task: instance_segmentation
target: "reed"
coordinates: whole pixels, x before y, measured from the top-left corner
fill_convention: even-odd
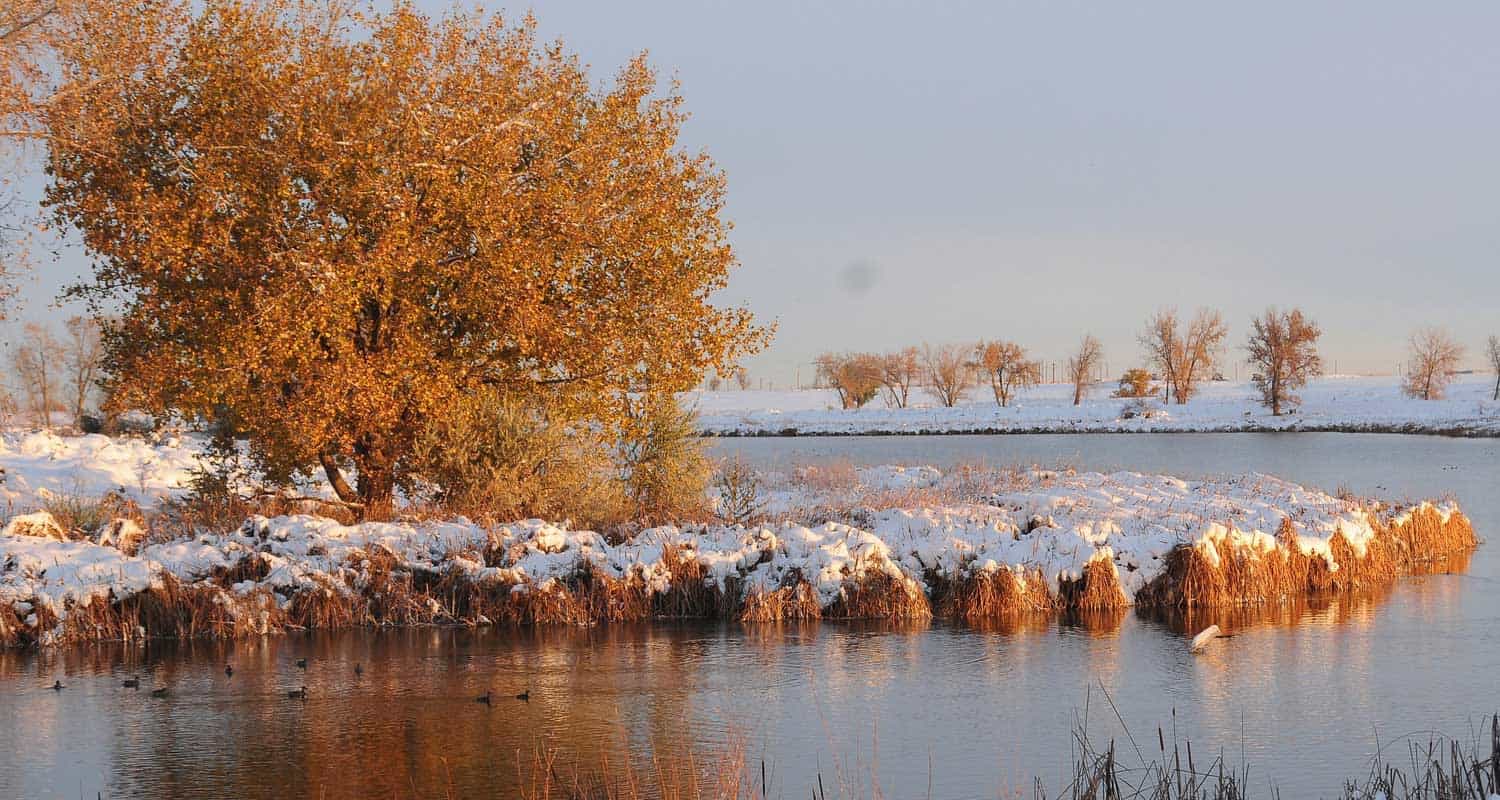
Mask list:
[[[816,590],[799,575],[794,572],[781,586],[771,590],[755,590],[746,592],[736,617],[741,622],[777,622],[789,620],[813,620],[822,618],[822,609]]]
[[[1112,554],[1107,550],[1101,550],[1087,562],[1080,576],[1075,579],[1059,580],[1059,599],[1063,607],[1077,611],[1098,611],[1124,607],[1130,604],[1121,587]]]
[[[1241,604],[1276,603],[1310,595],[1369,591],[1389,584],[1400,576],[1422,571],[1425,565],[1437,563],[1473,549],[1479,543],[1468,518],[1456,510],[1446,514],[1431,505],[1425,504],[1394,516],[1377,507],[1364,510],[1374,534],[1360,549],[1340,530],[1329,539],[1328,557],[1304,550],[1294,520],[1283,519],[1272,548],[1263,549],[1250,544],[1232,542],[1226,537],[1210,537],[1174,548],[1167,556],[1164,572],[1137,593],[1135,602],[1142,606],[1208,607]]]
[[[568,758],[557,747],[539,746],[527,761],[518,754],[519,796],[528,800],[641,800],[654,797],[664,800],[762,800],[770,796],[857,799],[886,797],[872,769],[868,784],[839,770],[826,781],[820,769],[802,786],[769,786],[767,762],[749,759],[743,740],[734,739],[709,754],[684,747],[661,746],[641,765],[613,754],[609,748],[600,748],[586,760]],[[1072,735],[1072,774],[1060,789],[1049,790],[1041,776],[1031,779],[1031,792],[1035,800],[1244,800],[1281,797],[1274,776],[1253,779],[1248,764],[1230,764],[1220,752],[1201,762],[1191,742],[1180,740],[1158,727],[1154,751],[1144,739],[1121,750],[1114,739],[1100,746],[1081,725]],[[1399,765],[1376,757],[1364,778],[1348,778],[1333,797],[1342,800],[1488,800],[1500,794],[1500,717],[1489,717],[1489,742],[1465,748],[1456,741],[1439,739],[1409,744],[1406,762]]]
[[[899,577],[884,573],[867,572],[861,579],[846,583],[837,599],[820,614],[827,619],[872,619],[923,620],[932,618],[932,607],[922,583],[904,576]]]
[[[936,577],[939,614],[943,617],[962,620],[972,623],[983,620],[1029,614],[1050,613],[1059,607],[1058,599],[1052,592],[1045,576],[1038,570],[1029,570],[1018,573],[1008,567],[993,570],[974,572],[958,580],[948,581]]]

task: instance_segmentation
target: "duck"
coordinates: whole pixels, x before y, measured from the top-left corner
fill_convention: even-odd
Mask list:
[[[296,660],[295,665],[299,668],[305,670],[307,669],[307,658],[303,657]]]
[[[529,702],[530,695],[529,692],[529,688],[514,696],[515,699],[523,702]]]
[[[490,705],[492,700],[492,691],[487,690],[485,694],[475,698],[475,702]]]
[[[152,689],[151,696],[157,698],[162,698],[167,696],[168,692],[167,688],[161,686],[161,688]]]
[[[134,676],[123,680],[122,685],[125,688],[129,688],[138,690],[140,686],[140,681],[138,676]]]
[[[224,674],[228,677],[232,677],[234,670],[231,664],[226,664],[224,670]]]
[[[307,688],[303,686],[298,689],[288,691],[286,696],[290,699],[297,699],[306,700],[307,696]]]
[[[50,688],[55,691],[59,692],[65,687],[58,679]]]

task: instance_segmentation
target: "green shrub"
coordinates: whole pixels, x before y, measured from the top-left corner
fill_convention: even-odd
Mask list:
[[[644,524],[699,520],[711,515],[706,491],[714,470],[704,452],[695,412],[682,408],[671,393],[654,393],[633,399],[628,430],[623,432],[620,447],[621,468],[626,492],[634,511],[633,521]]]
[[[580,421],[554,418],[536,404],[512,397],[493,387],[476,393],[449,416],[425,426],[414,451],[414,486],[426,486],[425,491],[413,489],[446,510],[478,520],[496,522],[535,517],[593,527],[607,526],[621,519],[625,497],[611,458],[612,447],[598,428]]]

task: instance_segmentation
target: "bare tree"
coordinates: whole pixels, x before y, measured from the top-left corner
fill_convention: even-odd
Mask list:
[[[1162,309],[1151,318],[1138,339],[1147,351],[1148,359],[1160,370],[1167,392],[1166,402],[1174,398],[1178,404],[1185,404],[1194,394],[1197,384],[1213,370],[1227,333],[1227,328],[1220,313],[1210,309],[1203,308],[1198,310],[1184,332],[1180,326],[1177,311],[1173,309]]]
[[[966,345],[951,344],[935,346],[923,344],[922,359],[931,393],[946,407],[956,406],[963,398],[972,384],[971,368],[967,357],[969,349]]]
[[[1464,347],[1453,339],[1446,331],[1436,327],[1428,327],[1415,332],[1410,339],[1410,360],[1404,380],[1403,389],[1408,396],[1425,400],[1441,399],[1464,354]]]
[[[815,360],[819,377],[837,392],[843,409],[854,409],[862,407],[880,391],[880,357],[870,354],[846,353],[824,353]]]
[[[1074,386],[1073,405],[1079,405],[1103,356],[1102,344],[1090,334],[1085,336],[1081,342],[1078,351],[1067,360],[1067,372]]]
[[[1321,373],[1322,363],[1316,346],[1322,331],[1298,309],[1282,312],[1269,307],[1263,315],[1252,320],[1252,330],[1246,345],[1248,363],[1257,369],[1252,379],[1261,394],[1263,404],[1272,409],[1273,415],[1280,415],[1284,406],[1300,404],[1300,398],[1292,392],[1304,386],[1310,377]]]
[[[1492,399],[1500,402],[1500,336],[1490,335],[1487,346],[1487,354],[1492,368],[1497,374],[1496,384]]]
[[[96,383],[103,352],[100,324],[93,317],[75,316],[67,320],[68,339],[63,344],[68,387],[73,392],[73,419],[78,421],[86,410],[89,396]]]
[[[1028,359],[1025,349],[1016,343],[1005,341],[979,342],[975,349],[975,364],[989,379],[997,404],[1006,408],[1016,391],[1036,386],[1041,380],[1041,367],[1040,362]]]
[[[881,383],[886,395],[888,405],[897,408],[905,408],[908,404],[910,389],[920,373],[920,354],[916,347],[908,347],[881,357]]]
[[[57,385],[63,353],[62,345],[48,328],[36,323],[28,323],[24,329],[24,337],[13,356],[13,366],[25,392],[28,407],[37,423],[50,429],[50,413],[57,408],[59,391]]]
[[[716,373],[710,376],[707,380],[708,390],[717,392],[722,388],[723,380],[721,376]]]
[[[735,373],[735,380],[738,387],[741,391],[749,390],[751,384],[751,380],[748,371],[743,367],[739,367]]]

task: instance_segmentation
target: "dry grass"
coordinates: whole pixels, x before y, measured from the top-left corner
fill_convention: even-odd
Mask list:
[[[1052,592],[1047,579],[1040,571],[1032,570],[1019,575],[1011,569],[1001,569],[988,572],[976,573],[954,581],[940,582],[937,605],[942,617],[963,620],[970,623],[1013,616],[1053,612],[1059,607],[1058,601]]]
[[[819,493],[827,493],[852,490],[859,486],[859,479],[857,469],[852,461],[845,459],[836,459],[817,464],[800,466],[793,470],[794,484],[804,489]]]
[[[663,563],[669,572],[670,589],[653,597],[652,617],[669,619],[725,618],[734,616],[737,593],[725,591],[710,579],[707,568],[699,561],[692,550],[675,546],[667,546],[663,553]]]
[[[1260,550],[1215,539],[1178,547],[1168,554],[1165,571],[1137,594],[1136,603],[1145,606],[1211,607],[1241,604],[1276,603],[1316,594],[1370,591],[1391,584],[1399,575],[1416,573],[1424,566],[1472,550],[1478,543],[1468,518],[1456,511],[1446,519],[1436,509],[1425,505],[1402,517],[1382,517],[1376,510],[1366,511],[1375,534],[1360,552],[1341,531],[1333,535],[1328,543],[1333,565],[1320,555],[1303,553],[1294,521],[1283,519],[1274,549]]]
[[[926,593],[919,582],[906,577],[899,578],[883,573],[870,573],[861,580],[846,583],[839,598],[821,613],[827,619],[875,619],[924,620],[932,617],[932,608]]]
[[[822,618],[822,610],[816,590],[799,575],[791,575],[783,585],[773,590],[747,592],[736,617],[741,622],[777,622],[791,620],[813,620]]]
[[[1090,612],[1121,608],[1130,604],[1120,585],[1116,568],[1112,559],[1095,556],[1087,562],[1079,578],[1071,580],[1060,580],[1058,590],[1061,605],[1070,610]]]

